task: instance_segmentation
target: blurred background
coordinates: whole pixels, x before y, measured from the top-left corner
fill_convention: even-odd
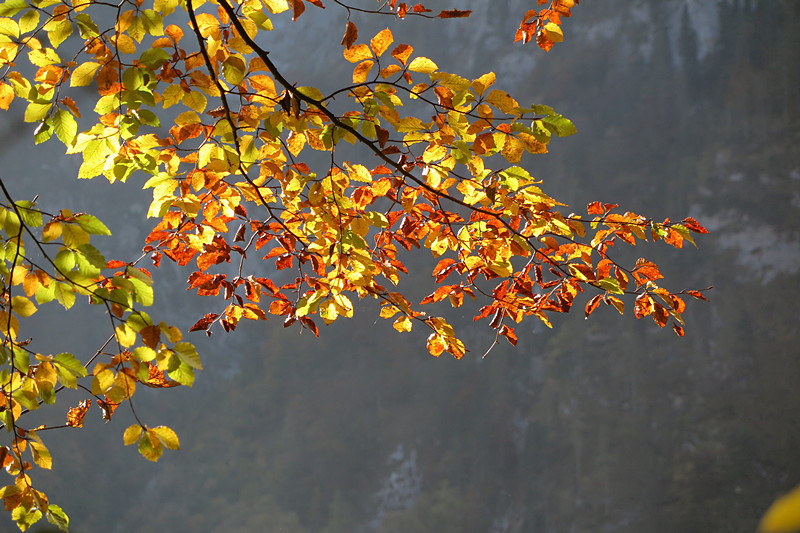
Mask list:
[[[494,335],[484,324],[466,330],[470,353],[461,360],[428,356],[422,333],[399,335],[365,304],[355,319],[322,328],[320,339],[273,321],[242,327],[233,334],[191,335],[206,365],[192,388],[137,392],[137,412],[149,425],[167,424],[178,432],[183,447],[152,465],[122,443],[122,432],[132,421],[124,409],[107,425],[93,409],[83,430],[61,430],[43,435],[54,456],[53,473],[36,472],[44,491],[71,516],[72,531],[141,533],[162,531],[327,533],[752,532],[772,499],[800,483],[800,326],[800,150],[800,2],[789,0],[585,0],[564,24],[565,41],[548,52],[511,42],[521,15],[537,5],[529,0],[427,0],[426,8],[474,10],[471,18],[443,21],[353,16],[363,42],[384,26],[447,71],[473,78],[491,70],[521,104],[546,103],[575,122],[579,134],[552,142],[549,154],[522,160],[546,191],[580,214],[588,201],[612,202],[655,219],[694,217],[713,232],[680,251],[661,245],[632,250],[659,263],[671,289],[714,287],[710,303],[689,301],[685,338],[604,306],[584,321],[582,311],[556,318],[553,331],[531,322],[517,328],[519,346],[500,345],[481,360]],[[32,125],[7,121],[0,127],[2,176],[18,200],[39,195],[42,208],[92,212],[111,228],[116,240],[97,241],[108,257],[132,260],[150,226],[141,222],[150,199],[135,176],[124,186],[74,180],[80,159],[66,156],[56,142],[34,151]],[[328,1],[324,12],[311,6],[297,24],[276,15],[276,31],[263,37],[265,46],[291,81],[330,88],[348,81],[352,67],[340,57],[346,13]],[[38,350],[92,355],[105,335],[102,312],[88,309],[78,317],[45,307],[39,313]],[[211,305],[200,306],[184,289],[187,273],[164,265],[156,275],[162,292],[151,315],[189,328]],[[428,275],[414,271],[402,282],[421,298]],[[375,7],[373,0],[352,0],[352,4]],[[454,318],[469,326],[467,312]]]

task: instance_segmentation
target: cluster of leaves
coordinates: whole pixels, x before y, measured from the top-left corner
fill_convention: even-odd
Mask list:
[[[561,17],[571,17],[571,10],[580,0],[553,0],[548,7],[539,11],[531,10],[526,12],[515,35],[515,42],[527,43],[535,37],[538,46],[545,51],[549,51],[555,43],[563,42],[563,32],[561,28]],[[537,0],[539,5],[546,4],[548,0]]]
[[[10,443],[0,448],[0,462],[15,483],[0,488],[0,497],[21,529],[25,529],[45,515],[50,522],[64,529],[68,526],[67,516],[60,507],[49,503],[47,496],[33,487],[29,473],[33,464],[45,469],[52,468],[51,454],[39,434],[54,427],[81,427],[94,398],[105,420],[110,420],[119,403],[131,400],[138,382],[156,388],[192,384],[195,369],[202,366],[193,345],[182,341],[179,329],[162,322],[157,324],[137,306],[151,306],[154,297],[150,273],[132,263],[106,259],[90,241],[93,236],[110,235],[108,228],[93,215],[63,210],[55,214],[42,213],[31,201],[12,201],[4,184],[0,181],[7,203],[0,203],[0,236],[2,244],[0,312],[0,423],[11,435]],[[35,314],[41,306],[55,301],[68,310],[74,308],[77,296],[84,296],[91,304],[104,306],[108,312],[110,337],[96,353],[83,359],[65,351],[56,355],[37,353],[31,338],[25,338],[25,320]],[[62,426],[22,427],[21,417],[26,413],[56,403],[56,394],[65,387],[84,391],[88,397],[69,410]],[[156,460],[164,447],[177,449],[177,438],[168,427],[148,428],[140,423],[124,434],[127,445],[135,429],[146,435],[139,439],[139,447],[145,457]]]
[[[631,212],[617,213],[613,204],[590,203],[586,216],[559,212],[563,204],[547,195],[520,163],[525,154],[546,154],[551,138],[574,134],[574,124],[544,104],[524,106],[494,85],[497,77],[490,72],[473,80],[441,71],[432,59],[414,54],[411,44],[396,44],[389,28],[360,44],[356,25],[348,19],[342,44],[344,59],[354,65],[351,84],[327,94],[312,86],[297,87],[282,75],[255,37],[274,28],[270,17],[290,10],[295,21],[305,12],[304,0],[154,0],[152,6],[141,0],[114,5],[84,0],[7,0],[0,5],[0,107],[6,110],[15,99],[25,102],[25,121],[36,124],[36,143],[55,137],[83,159],[77,177],[123,182],[144,174],[153,199],[146,215],[157,220],[143,247],[156,268],[164,258],[191,269],[187,286],[203,296],[222,296],[220,307],[200,318],[191,330],[234,329],[242,319],[265,320],[272,315],[319,333],[314,315],[327,324],[354,314],[353,297],[379,300],[380,312],[400,332],[412,331],[414,323],[426,329],[428,352],[462,357],[468,349],[444,316],[430,315],[419,306],[447,301],[453,309],[463,305],[465,295],[480,302],[475,320],[485,319],[496,335],[516,344],[514,325],[531,316],[550,326],[550,314],[568,312],[581,291],[597,293],[585,306],[587,318],[602,302],[624,313],[624,296],[634,299],[634,314],[683,333],[684,294],[703,299],[699,291],[671,292],[656,283],[662,276],[654,263],[642,258],[629,267],[618,263],[608,253],[617,242],[662,241],[679,248],[705,229],[693,219],[657,222]],[[5,425],[15,436],[5,455],[16,485],[5,488],[6,505],[23,529],[43,513],[60,526],[63,522],[41,494],[31,489],[22,452],[42,449],[37,436],[17,425],[22,410],[53,402],[58,386],[76,387],[78,378],[93,378],[86,390],[106,406],[129,400],[139,382],[158,387],[191,384],[201,360],[175,327],[153,321],[134,305],[153,304],[152,277],[135,262],[107,261],[88,239],[109,231],[93,216],[62,211],[46,221],[32,203],[14,203],[6,193],[5,221],[4,358]],[[72,308],[77,293],[107,308],[114,336],[85,363],[69,354],[42,357],[19,340],[19,319],[52,299]],[[440,260],[431,273],[437,288],[416,305],[397,289],[406,270],[402,253],[424,247]],[[576,2],[556,0],[546,10],[527,12],[516,40],[528,41],[534,36],[545,51],[561,39],[560,23]],[[123,439],[152,461],[179,443],[172,430],[136,424],[125,431]],[[80,131],[78,120],[88,121],[68,90],[92,86],[96,92],[90,125]],[[427,8],[390,1],[370,13],[433,17]],[[354,144],[374,155],[372,164],[353,162],[344,156]],[[26,232],[43,258],[40,266],[21,246]],[[316,172],[312,152],[325,152],[331,164]],[[71,413],[69,425],[78,426],[91,399]],[[445,19],[469,16],[469,11],[449,10],[435,16]],[[100,30],[105,9],[110,9],[114,25]],[[81,48],[65,45],[77,29]],[[19,285],[26,296],[11,294]],[[262,262],[275,267],[266,275]],[[305,0],[322,9],[321,0]]]

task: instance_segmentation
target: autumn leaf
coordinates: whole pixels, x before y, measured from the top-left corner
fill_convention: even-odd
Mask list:
[[[358,32],[357,28],[355,24],[348,20],[346,25],[346,29],[344,35],[342,39],[341,44],[347,49],[351,48],[353,44],[358,38]]]
[[[70,408],[67,415],[67,426],[79,428],[83,427],[84,420],[92,401],[91,399],[79,401],[78,406]]]

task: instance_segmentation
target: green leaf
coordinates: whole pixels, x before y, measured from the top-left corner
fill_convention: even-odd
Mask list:
[[[75,220],[82,229],[91,234],[102,235],[111,235],[110,230],[96,217],[92,215],[84,213],[76,216]]]
[[[596,283],[598,286],[607,291],[614,294],[621,294],[625,293],[620,288],[618,280],[614,278],[607,278],[597,281]]]
[[[63,531],[68,532],[69,528],[69,519],[65,512],[58,505],[49,504],[46,514],[47,520],[52,524],[56,526]]]
[[[191,367],[197,369],[202,370],[202,364],[198,353],[193,345],[187,342],[179,342],[171,349],[178,355],[182,361]]]
[[[79,13],[74,17],[74,21],[78,26],[80,34],[83,39],[91,39],[99,36],[99,30],[96,24],[87,13]]]
[[[571,135],[577,132],[577,129],[571,121],[559,114],[546,116],[540,120],[548,130],[553,134],[560,137],[563,137]]]
[[[139,360],[144,362],[153,360],[156,356],[156,352],[152,349],[146,346],[141,346],[134,349],[132,353],[133,357]]]
[[[170,56],[164,49],[158,48],[150,48],[143,53],[140,58],[139,61],[153,70],[161,67],[165,63],[170,62]]]
[[[34,102],[30,102],[26,108],[24,116],[25,122],[37,122],[43,120],[47,115],[51,107],[51,103],[45,103],[45,104]]]
[[[52,122],[54,131],[60,140],[66,145],[70,145],[77,134],[77,123],[71,113],[65,109],[59,109],[54,116]]]
[[[70,309],[74,304],[76,296],[73,289],[69,284],[61,282],[50,282],[53,287],[56,300],[66,309]]]
[[[182,385],[188,386],[192,386],[195,378],[194,369],[182,361],[178,367],[169,371],[169,377]]]
[[[75,358],[72,354],[64,352],[57,355],[52,361],[60,382],[65,386],[73,389],[77,389],[77,378],[87,376],[88,372],[82,363]]]
[[[39,227],[43,225],[43,221],[41,212],[34,208],[34,204],[29,201],[18,201],[14,204],[18,207],[19,213],[23,223],[30,227]]]
[[[148,276],[137,269],[129,266],[126,270],[127,273],[130,277],[126,279],[133,287],[135,293],[134,298],[145,306],[152,306],[154,299],[154,293],[152,288],[153,280]]]
[[[54,49],[57,48],[72,34],[73,30],[72,24],[70,20],[65,18],[65,19],[58,21],[52,21],[45,26],[48,32],[48,37]]]
[[[148,434],[149,430],[143,434],[138,441],[138,450],[142,456],[151,461],[155,462],[159,459],[163,452],[163,448],[159,440],[156,437],[155,444]]]
[[[56,255],[53,261],[60,274],[64,274],[74,268],[76,264],[75,255],[73,251],[67,248],[62,248]]]
[[[96,277],[106,265],[106,261],[103,255],[95,247],[90,244],[83,244],[78,247],[78,251],[75,255],[79,273],[88,277]]]
[[[16,14],[20,11],[29,6],[25,0],[7,0],[0,5],[0,16],[12,16]]]
[[[37,145],[47,141],[52,137],[53,131],[49,121],[45,120],[38,125],[34,132],[34,140]]]
[[[47,303],[51,301],[55,298],[55,288],[57,284],[51,281],[51,283],[47,286],[40,284],[37,289],[35,294],[36,302],[40,305]]]
[[[151,9],[147,9],[141,12],[141,21],[145,32],[151,35],[156,36],[164,35],[162,16]]]
[[[225,59],[222,65],[222,73],[225,80],[232,85],[237,86],[242,82],[245,76],[247,68],[245,60],[237,54],[234,54]]]

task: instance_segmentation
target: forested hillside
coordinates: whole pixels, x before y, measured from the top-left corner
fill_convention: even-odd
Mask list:
[[[581,210],[588,201],[614,202],[657,218],[693,216],[713,231],[690,250],[651,249],[663,270],[692,287],[714,286],[709,303],[695,303],[688,312],[685,338],[603,307],[586,321],[580,312],[554,322],[554,330],[531,326],[518,332],[518,347],[499,345],[485,358],[480,358],[494,339],[491,330],[474,327],[467,336],[473,351],[459,361],[428,356],[422,339],[395,333],[389,324],[363,316],[325,329],[320,339],[273,322],[196,340],[206,366],[192,389],[174,391],[172,407],[158,416],[181,435],[182,450],[152,465],[119,444],[127,419],[113,420],[116,431],[93,419],[84,430],[65,432],[50,446],[61,470],[46,479],[45,489],[71,514],[73,532],[260,531],[343,533],[702,532],[752,532],[770,501],[800,482],[800,348],[800,151],[800,3],[791,1],[584,0],[564,26],[567,39],[549,53],[513,44],[510,37],[529,1],[462,0],[457,7],[476,11],[474,18],[449,21],[358,21],[364,32],[387,24],[447,70],[476,76],[492,69],[516,80],[511,90],[523,100],[551,105],[576,123],[578,134],[552,143],[550,153],[521,162],[556,196]],[[135,184],[101,187],[102,198],[85,196],[93,187],[73,184],[76,163],[54,156],[32,166],[42,172],[16,185],[18,196],[41,191],[45,182],[54,198],[40,197],[43,205],[74,201],[103,218],[103,210],[136,213],[148,205]],[[275,29],[274,58],[289,50],[309,61],[290,73],[301,83],[350,74],[337,49],[309,39],[293,40],[290,21]],[[39,152],[12,127],[4,131],[4,172],[28,172]],[[165,270],[158,283],[177,287],[168,307],[188,327],[198,318],[175,273]],[[77,344],[92,336],[59,316],[47,314],[42,329],[54,328]],[[308,14],[321,32],[341,33],[343,14],[333,8]],[[106,220],[114,233],[133,241],[148,230]],[[470,314],[454,317],[469,328]]]

